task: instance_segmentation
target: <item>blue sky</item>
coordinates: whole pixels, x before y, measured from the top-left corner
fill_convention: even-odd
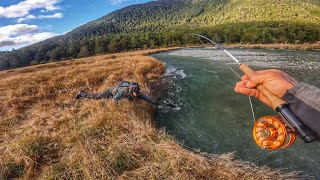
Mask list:
[[[63,34],[83,24],[101,17],[113,11],[129,5],[147,2],[152,0],[0,0],[0,50],[2,51],[16,49],[54,36]]]

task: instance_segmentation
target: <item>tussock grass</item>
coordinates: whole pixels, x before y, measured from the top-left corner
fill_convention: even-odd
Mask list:
[[[75,100],[74,95],[81,89],[93,92],[102,91],[108,87],[114,85],[120,80],[138,81],[142,86],[142,91],[148,93],[149,84],[158,79],[164,73],[164,64],[151,57],[145,55],[166,50],[167,49],[154,50],[92,57],[56,63],[35,66],[0,72],[0,155],[0,179],[10,179],[15,178],[28,179],[167,179],[284,179],[297,177],[296,173],[283,172],[264,167],[257,167],[253,163],[237,161],[232,154],[218,155],[195,154],[181,147],[173,138],[154,128],[152,118],[154,107],[144,102],[131,102],[124,100],[116,104],[109,100]]]

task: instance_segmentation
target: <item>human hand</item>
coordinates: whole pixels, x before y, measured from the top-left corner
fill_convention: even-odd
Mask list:
[[[236,84],[235,88],[235,92],[243,94],[249,96],[254,96],[267,105],[271,107],[271,104],[265,96],[256,88],[258,85],[262,85],[269,91],[280,98],[282,98],[286,91],[293,88],[293,87],[297,82],[296,80],[291,77],[287,74],[279,70],[274,69],[270,69],[268,70],[256,71],[255,75],[249,79],[248,76],[244,75],[241,79],[241,81]]]

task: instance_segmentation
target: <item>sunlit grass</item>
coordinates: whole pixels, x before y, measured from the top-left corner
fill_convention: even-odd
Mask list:
[[[148,88],[150,83],[157,80],[164,72],[164,64],[146,55],[151,53],[164,51],[165,49],[99,56],[23,68],[0,72],[0,155],[0,179],[10,179],[15,178],[30,179],[129,179],[267,179],[271,177],[276,179],[291,178],[296,177],[296,173],[283,172],[264,167],[260,168],[251,163],[234,160],[233,154],[217,155],[195,154],[178,145],[173,138],[153,128],[153,115],[154,107],[144,102],[138,101],[129,102],[125,100],[115,104],[109,100],[75,100],[74,95],[81,89],[96,92],[102,91],[122,80],[135,81],[139,82],[144,93],[148,93]]]

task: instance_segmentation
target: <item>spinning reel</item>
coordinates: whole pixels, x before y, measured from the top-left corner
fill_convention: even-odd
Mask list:
[[[259,119],[254,123],[253,132],[253,136],[256,143],[261,149],[268,150],[274,150],[278,149],[287,148],[289,147],[295,142],[296,138],[296,134],[293,130],[293,129],[287,126],[285,122],[284,123],[280,116],[266,116]]]

